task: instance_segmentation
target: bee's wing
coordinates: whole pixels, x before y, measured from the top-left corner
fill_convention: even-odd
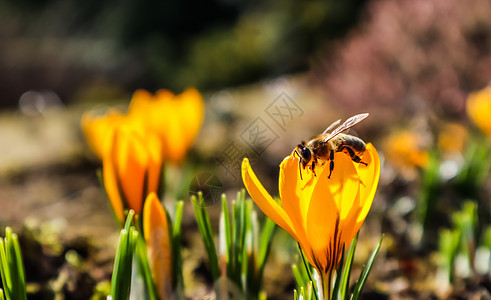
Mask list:
[[[345,122],[330,133],[323,141],[323,142],[327,142],[329,140],[333,138],[342,132],[346,130],[365,119],[369,114],[367,113],[362,113],[364,114],[359,114],[351,117],[345,121]],[[337,123],[339,122],[334,122]]]
[[[341,119],[340,119],[336,121],[331,124],[322,134],[326,134],[341,122]]]

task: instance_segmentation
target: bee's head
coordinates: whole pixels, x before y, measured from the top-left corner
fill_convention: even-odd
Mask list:
[[[301,142],[303,143],[297,145],[297,147],[296,151],[299,156],[300,160],[300,163],[303,165],[304,169],[309,162],[310,162],[312,155],[311,150],[305,146],[305,142]]]

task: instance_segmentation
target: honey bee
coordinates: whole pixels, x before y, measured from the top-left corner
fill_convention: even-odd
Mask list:
[[[304,170],[309,164],[311,162],[310,168],[316,177],[315,166],[320,162],[322,166],[325,162],[330,161],[329,170],[330,170],[328,178],[330,178],[334,167],[334,152],[345,152],[355,162],[367,165],[365,162],[361,161],[361,157],[366,148],[365,144],[360,138],[347,134],[341,133],[365,119],[370,114],[366,113],[353,116],[346,120],[343,124],[339,126],[341,120],[338,120],[333,123],[321,134],[310,138],[307,142],[303,141],[295,148],[294,152],[299,158],[299,167],[300,177],[303,181],[301,167],[302,166]],[[338,127],[331,132],[330,131],[337,126]]]

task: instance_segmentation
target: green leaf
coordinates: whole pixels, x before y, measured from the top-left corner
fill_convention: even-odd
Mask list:
[[[315,281],[312,275],[312,273],[306,258],[305,257],[299,243],[297,242],[298,247],[301,257],[303,263],[306,271],[308,275],[309,280],[312,284],[313,294],[314,294],[316,299],[318,299],[318,295],[316,286]]]
[[[442,183],[441,182],[439,170],[440,164],[438,153],[434,152],[430,152],[428,165],[425,167],[424,172],[422,178],[422,186],[420,198],[420,203],[418,206],[417,213],[420,224],[423,226],[423,229],[427,229],[434,215],[438,198]]]
[[[176,204],[176,208],[175,219],[173,226],[172,241],[173,269],[173,279],[174,289],[178,291],[182,288],[183,284],[182,264],[181,247],[181,231],[183,211],[184,202],[179,200]],[[178,290],[177,287],[181,287]]]
[[[230,224],[230,220],[227,202],[226,195],[222,194],[221,198],[222,202],[222,209],[221,216],[223,220],[223,233],[221,230],[220,234],[224,235],[225,244],[226,250],[226,255],[227,271],[229,271],[228,267],[229,267],[232,256],[232,250],[231,245],[232,241]]]
[[[298,288],[303,287],[307,286],[306,285],[306,282],[304,277],[299,268],[296,264],[293,264],[292,267],[292,271]]]
[[[385,235],[382,235],[378,244],[376,248],[372,253],[369,259],[367,264],[363,269],[357,282],[354,288],[353,294],[352,294],[350,299],[353,300],[357,300],[362,290],[368,276],[370,272],[376,257],[380,249],[384,236]]]
[[[3,286],[5,290],[5,294],[8,300],[11,296],[11,291],[10,272],[7,261],[7,256],[6,252],[4,239],[0,239],[0,269],[2,281]]]
[[[118,246],[116,254],[111,283],[111,294],[113,299],[128,299],[130,290],[131,274],[132,265],[131,264],[134,247],[133,250],[130,240],[130,234],[127,229],[122,229],[120,233]]]
[[[13,232],[11,236],[13,247],[14,248],[10,250],[15,253],[14,258],[15,256],[14,261],[15,265],[14,268],[16,271],[15,277],[16,279],[16,290],[15,294],[19,296],[22,299],[26,299],[26,289],[24,273],[24,267],[23,265],[21,252],[19,244],[17,235]]]
[[[264,272],[265,263],[271,248],[274,232],[275,234],[276,224],[270,219],[266,217],[264,226],[262,231],[260,240],[258,253],[257,258],[257,265],[259,269],[259,276],[261,280]]]
[[[343,269],[344,256],[345,248],[344,250],[345,245],[343,245],[343,248],[341,257],[340,262],[336,271],[336,279],[333,287],[332,294],[332,300],[333,300],[344,299],[339,297],[342,295],[340,295],[341,281],[342,276],[341,276]]]
[[[135,241],[134,252],[133,258],[136,258],[136,262],[138,269],[138,274],[142,276],[146,289],[146,293],[148,293],[148,297],[153,300],[158,299],[156,288],[155,284],[154,284],[150,268],[148,259],[145,239],[142,235],[138,235],[134,240]]]
[[[128,213],[127,216],[126,221],[124,225],[124,229],[129,232],[130,228],[133,224],[135,213],[135,211],[131,209]]]
[[[241,266],[238,269],[239,272],[242,273],[242,265],[247,258],[243,256],[244,250],[243,252],[245,240],[246,226],[246,218],[245,195],[243,190],[237,193],[237,204],[238,202],[237,211],[237,216],[236,221],[239,221],[235,224],[236,228],[236,234],[235,247],[238,260],[237,262],[237,266]]]
[[[6,227],[5,232],[5,238],[0,240],[0,273],[2,278],[2,282],[4,290],[5,298],[9,300],[13,299],[18,300],[27,299],[25,281],[24,270],[18,238],[16,234],[12,232],[11,227]]]
[[[255,280],[255,266],[254,237],[253,239],[254,232],[253,228],[254,222],[252,202],[247,202],[242,197],[241,202],[244,208],[243,223],[244,226],[243,231],[244,236],[241,248],[242,250],[241,259],[241,278],[242,290],[247,294],[251,293],[257,296],[258,292]]]
[[[136,239],[138,233],[133,225],[132,225],[134,220],[135,212],[131,209],[128,213],[124,227],[120,233],[118,245],[115,258],[115,262],[113,268],[113,273],[111,283],[111,294],[113,299],[128,299],[131,285],[132,262],[135,249]]]
[[[341,287],[341,298],[339,299],[347,299],[349,287],[350,275],[355,252],[359,234],[358,232],[353,239],[351,243],[350,248],[343,271],[342,276]]]
[[[211,270],[214,281],[218,280],[220,276],[217,254],[212,231],[211,225],[206,209],[202,206],[203,201],[203,197],[200,191],[198,194],[199,199],[199,203],[194,194],[191,198],[194,207],[197,224],[205,246],[207,252]]]

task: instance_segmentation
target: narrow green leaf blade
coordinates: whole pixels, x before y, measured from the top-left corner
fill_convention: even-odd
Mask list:
[[[2,279],[2,283],[5,290],[5,295],[7,299],[11,299],[11,291],[9,287],[11,286],[10,279],[10,274],[7,261],[6,247],[4,239],[0,238],[0,274]]]
[[[266,217],[264,226],[261,235],[257,259],[257,265],[259,269],[259,273],[261,278],[264,271],[265,265],[266,260],[270,251],[274,234],[276,229],[276,224],[270,219]]]
[[[370,272],[376,257],[380,249],[384,236],[385,235],[382,235],[378,244],[376,248],[372,253],[370,258],[369,259],[367,264],[363,269],[357,282],[355,286],[354,291],[351,297],[352,300],[357,300],[365,283],[368,276]]]
[[[13,253],[16,273],[15,282],[16,280],[16,289],[15,294],[19,297],[18,299],[27,299],[26,288],[24,270],[19,242],[16,234],[12,233],[11,238],[12,238],[13,250],[12,248]]]
[[[357,233],[353,239],[351,244],[343,271],[341,284],[340,288],[341,294],[341,298],[339,299],[347,299],[351,270],[358,239],[359,233]]]
[[[175,220],[173,226],[172,242],[173,264],[173,278],[174,286],[175,290],[180,290],[175,288],[183,285],[182,263],[181,248],[181,233],[183,210],[184,202],[179,200],[176,204],[176,209]]]
[[[342,299],[344,298],[340,298],[340,294],[341,280],[342,276],[341,276],[343,269],[343,265],[345,253],[345,245],[343,245],[342,255],[340,261],[340,262],[336,271],[336,279],[333,287],[332,294],[332,300],[335,300]]]
[[[298,288],[307,286],[306,285],[306,281],[305,281],[303,276],[300,271],[298,266],[295,264],[293,264],[292,267],[292,271]]]
[[[191,199],[194,207],[197,224],[205,246],[207,252],[211,270],[214,281],[219,280],[220,274],[216,249],[214,242],[211,226],[208,215],[205,208],[202,205],[203,201],[201,192],[198,195],[199,199],[199,203],[195,196],[192,196]]]
[[[120,233],[118,245],[116,253],[115,260],[113,268],[113,273],[111,283],[111,295],[113,299],[127,299],[129,294],[129,285],[125,284],[124,275],[128,270],[125,261],[127,257],[128,253],[128,232],[126,229],[122,229]]]

